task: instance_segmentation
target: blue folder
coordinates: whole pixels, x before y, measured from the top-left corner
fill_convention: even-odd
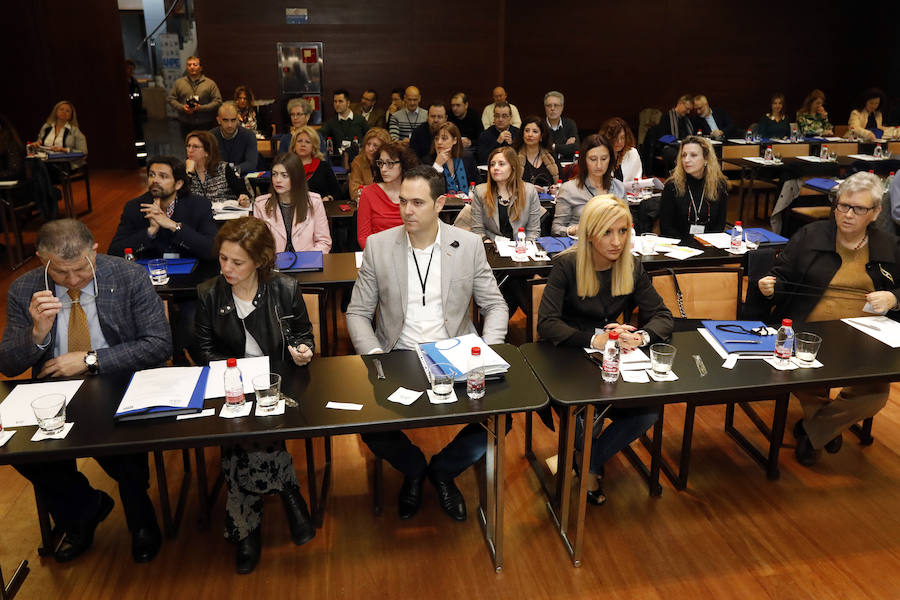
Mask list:
[[[542,192],[539,192],[538,195],[540,201],[548,201],[553,200],[553,196],[550,194]]]
[[[831,191],[837,184],[835,180],[828,178],[812,178],[807,180],[804,184],[808,187],[827,193]]]
[[[279,271],[285,273],[323,271],[324,267],[323,251],[302,251],[300,252],[281,252],[276,255],[275,264],[275,268]]]
[[[207,366],[202,369],[188,405],[184,408],[168,406],[160,406],[147,409],[138,409],[131,411],[117,412],[114,417],[115,421],[122,422],[142,420],[176,416],[182,414],[192,414],[201,412],[204,406],[206,385],[210,368]]]
[[[725,321],[703,320],[702,324],[723,348],[727,353],[748,354],[761,354],[765,355],[774,353],[776,335],[759,336],[754,334],[719,330],[716,326],[730,324],[738,325],[748,330],[766,326],[762,321]],[[759,343],[741,343],[735,340],[754,342]]]
[[[47,152],[47,159],[67,159],[74,160],[85,157],[83,152]]]
[[[789,239],[762,228],[744,228],[743,231],[746,232],[750,231],[758,233],[761,237],[761,243],[782,244],[787,243]],[[725,233],[731,234],[733,230],[729,229]]]
[[[167,271],[168,275],[186,275],[191,273],[197,265],[197,259],[191,258],[180,258],[178,259],[166,259]],[[135,261],[139,264],[143,265],[149,273],[149,264],[153,259],[143,259]]]
[[[542,237],[537,238],[537,241],[548,254],[552,254],[560,252],[568,248],[574,244],[575,240],[569,237],[542,236]]]

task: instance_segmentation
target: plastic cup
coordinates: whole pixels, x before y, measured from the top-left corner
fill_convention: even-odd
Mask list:
[[[252,383],[256,397],[256,401],[259,412],[273,412],[277,406],[280,399],[280,392],[281,376],[276,373],[266,373],[268,374],[257,375],[252,379]]]
[[[454,393],[453,385],[455,369],[450,363],[438,363],[431,366],[432,392],[436,400],[441,401],[450,401]]]
[[[31,404],[34,413],[37,419],[40,430],[47,435],[53,435],[60,432],[64,428],[66,417],[66,396],[63,394],[48,394],[35,399]]]
[[[677,349],[670,344],[658,343],[650,346],[650,354],[652,370],[657,374],[662,375],[666,375],[671,371]]]
[[[821,346],[822,338],[816,334],[808,332],[800,332],[795,335],[795,355],[799,363],[807,366],[815,362],[817,354]]]

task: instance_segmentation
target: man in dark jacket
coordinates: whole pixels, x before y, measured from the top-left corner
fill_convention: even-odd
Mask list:
[[[515,140],[521,136],[519,129],[511,125],[512,116],[510,105],[505,102],[497,102],[494,109],[494,124],[482,133],[478,142],[478,164],[486,164],[490,153],[496,148],[503,146],[512,146]]]
[[[258,150],[256,136],[251,130],[241,126],[238,117],[238,110],[234,102],[229,101],[224,103],[219,109],[217,119],[219,126],[211,130],[218,143],[220,158],[238,171],[241,176],[256,170],[258,159]]]

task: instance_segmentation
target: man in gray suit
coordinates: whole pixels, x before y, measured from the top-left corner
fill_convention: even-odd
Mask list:
[[[503,343],[507,332],[508,310],[489,265],[479,236],[443,223],[437,218],[444,204],[445,182],[443,176],[429,166],[419,166],[408,171],[404,176],[400,192],[400,212],[404,225],[369,236],[346,316],[348,329],[356,351],[362,354],[380,353],[396,349],[412,349],[419,343],[444,339],[474,332],[475,328],[469,317],[470,301],[474,298],[484,318],[483,338],[488,344]],[[480,423],[465,426],[450,443],[428,463],[422,451],[401,431],[362,434],[362,438],[374,453],[403,473],[404,477],[398,500],[399,516],[404,519],[412,517],[420,507],[422,485],[426,474],[434,484],[444,511],[459,522],[466,519],[465,501],[453,479],[483,456],[486,450],[487,435]]]

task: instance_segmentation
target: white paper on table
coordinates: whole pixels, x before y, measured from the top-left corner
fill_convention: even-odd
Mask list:
[[[742,242],[740,248],[736,250],[729,248],[725,248],[725,251],[731,254],[736,255],[742,255],[747,253],[748,249],[746,243]]]
[[[847,141],[843,138],[839,136],[831,136],[823,138],[829,141],[834,142],[838,142]]]
[[[188,406],[202,371],[203,367],[165,367],[139,371],[134,374],[116,412],[120,413],[163,406],[178,408],[184,408]]]
[[[216,413],[214,408],[209,408],[201,411],[197,413],[192,413],[177,415],[175,420],[187,420],[191,419],[207,417],[212,416]]]
[[[729,354],[726,359],[722,366],[723,368],[728,369],[733,369],[737,362],[738,356],[734,354]]]
[[[268,355],[263,357],[241,358],[237,359],[237,365],[241,372],[243,385],[245,394],[254,392],[252,381],[255,376],[268,374],[270,370],[270,364]],[[210,361],[205,393],[205,399],[214,398],[220,398],[225,396],[224,383],[224,375],[227,365],[227,360]]]
[[[31,439],[32,442],[36,442],[51,439],[64,439],[74,426],[74,422],[68,422],[63,426],[62,430],[55,434],[49,435],[45,434],[39,427],[36,432],[35,432]]]
[[[249,211],[242,211],[231,210],[227,211],[218,212],[213,215],[213,219],[218,221],[231,220],[237,219],[249,215]]]
[[[779,364],[779,360],[772,356],[763,359],[765,362],[774,368],[781,371],[794,370],[800,368],[797,364],[792,361],[788,361],[786,365]]]
[[[771,166],[775,166],[783,164],[781,160],[767,160],[762,157],[743,157],[748,161],[763,165]]]
[[[501,257],[512,258],[515,251],[514,243],[508,238],[497,236],[494,240],[495,246],[498,253]]]
[[[245,402],[241,405],[236,407],[224,403],[218,415],[222,418],[226,418],[230,419],[248,416],[252,410],[253,404],[252,402]]]
[[[235,212],[249,213],[251,209],[248,207],[241,207],[237,200],[228,200],[224,201],[216,201],[211,203],[213,213],[234,211]]]
[[[649,383],[649,378],[646,370],[636,370],[632,371],[622,370],[620,373],[624,381],[631,383]]]
[[[871,314],[882,315],[886,314],[887,311],[881,312],[875,310],[871,303],[867,301],[864,306],[862,310],[867,313]]]
[[[721,249],[729,249],[731,246],[731,234],[722,232],[723,233],[711,233],[695,234],[694,237],[715,247]]]
[[[680,243],[680,238],[676,238],[660,236],[657,236],[657,246],[664,245],[670,245],[674,247]]]
[[[652,369],[646,371],[649,376],[656,382],[675,381],[679,379],[674,371],[670,371],[664,375],[656,373]]]
[[[802,362],[794,355],[791,359],[792,362],[802,369],[813,368],[819,368],[825,365],[816,359],[811,363],[807,364]]]
[[[422,391],[411,390],[403,387],[397,387],[399,388],[388,397],[389,401],[401,404],[405,406],[409,406],[413,403],[422,395]]]
[[[359,251],[355,252],[355,259],[356,267],[358,270],[361,266],[363,261],[363,251]]]
[[[799,156],[796,158],[809,162],[828,162],[828,159],[822,159],[821,157],[808,155],[806,156]]]
[[[330,401],[326,404],[326,408],[342,410],[361,410],[364,406],[361,404]]]
[[[0,447],[2,447],[12,438],[15,433],[15,430],[4,430],[0,435]]]
[[[669,257],[678,260],[683,260],[703,254],[703,250],[680,246],[663,254]]]
[[[256,409],[255,407],[254,416],[261,417],[276,416],[285,414],[285,403],[283,399],[280,399],[274,409],[270,410],[266,412],[262,412],[259,402],[255,402]]]
[[[639,348],[635,348],[631,351],[626,353],[620,353],[620,371],[644,370],[651,367],[651,362],[648,356]]]
[[[538,255],[538,249],[537,245],[534,241],[528,240],[530,241],[526,241],[526,254],[529,259],[537,261],[549,261],[551,260],[545,251],[541,250],[541,256]]]
[[[437,404],[454,403],[458,401],[458,397],[454,388],[448,399],[439,399],[435,396],[434,392],[430,389],[426,390],[431,404]]]
[[[894,348],[900,347],[900,323],[894,321],[884,316],[874,316],[872,317],[846,318],[841,320],[856,329]]]
[[[12,392],[8,395],[0,406],[0,422],[6,428],[11,428],[37,425],[37,420],[31,406],[31,401],[48,394],[62,394],[66,396],[67,407],[84,380],[72,380],[70,381],[56,381],[33,383],[25,383],[17,385]]]
[[[754,144],[757,142],[748,141],[744,139],[740,138],[728,138],[727,141],[734,144],[738,144],[745,145]]]

